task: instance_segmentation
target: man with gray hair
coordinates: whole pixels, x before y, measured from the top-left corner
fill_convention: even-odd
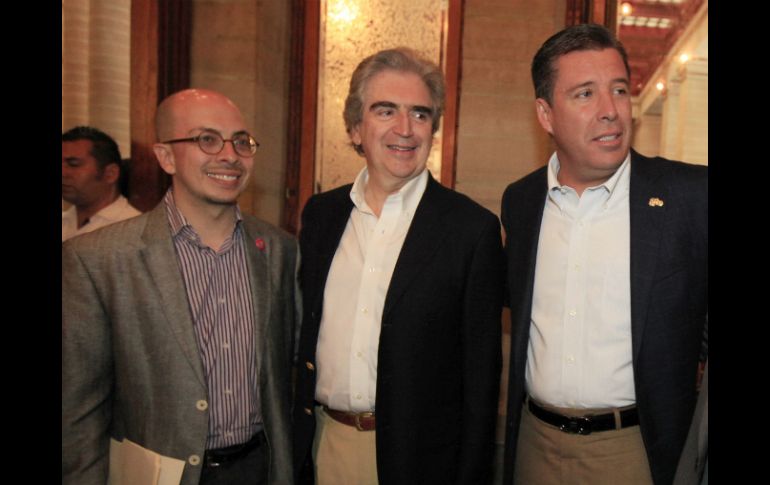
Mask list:
[[[352,146],[367,162],[353,183],[310,198],[304,209],[300,237],[302,260],[300,275],[304,309],[300,340],[294,417],[296,470],[301,471],[311,458],[317,485],[358,484],[490,483],[501,359],[501,313],[504,264],[499,221],[496,216],[465,196],[443,187],[429,174],[426,164],[443,109],[444,81],[440,68],[408,49],[399,48],[379,52],[363,60],[353,73],[343,115]]]

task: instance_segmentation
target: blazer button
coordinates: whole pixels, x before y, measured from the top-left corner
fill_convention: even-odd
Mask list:
[[[208,406],[208,404],[206,400],[198,400],[196,403],[196,408],[201,411],[203,411],[207,410]]]
[[[307,369],[311,371],[313,371],[315,370],[314,366],[311,362],[307,361],[306,364]]]
[[[193,454],[188,457],[188,463],[193,466],[195,466],[199,465],[201,460],[199,455],[195,454]]]
[[[312,415],[313,413],[311,409],[309,408],[304,408],[304,412],[308,415]]]

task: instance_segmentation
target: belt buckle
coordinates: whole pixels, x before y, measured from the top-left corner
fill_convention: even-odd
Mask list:
[[[592,433],[591,425],[591,421],[590,417],[581,416],[581,417],[568,417],[568,423],[561,425],[559,429],[564,432],[572,434],[588,435]]]
[[[369,417],[373,416],[373,412],[362,412],[360,413],[356,413],[354,417],[355,419],[355,426],[358,431],[365,431],[361,423],[361,418],[364,417]]]

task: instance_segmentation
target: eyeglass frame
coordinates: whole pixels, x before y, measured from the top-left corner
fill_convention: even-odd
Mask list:
[[[203,153],[210,155],[216,155],[220,153],[224,150],[225,144],[229,141],[232,145],[235,153],[240,156],[252,156],[256,153],[256,149],[260,146],[259,142],[252,135],[245,131],[237,133],[236,135],[244,134],[254,141],[255,146],[254,151],[248,155],[244,155],[238,152],[234,143],[234,138],[226,139],[218,132],[213,130],[204,130],[203,132],[193,137],[175,139],[159,142],[165,144],[171,144],[185,142],[195,142]],[[200,139],[205,134],[212,134],[218,136],[222,141],[222,147],[215,153],[211,153],[204,150],[200,143]]]

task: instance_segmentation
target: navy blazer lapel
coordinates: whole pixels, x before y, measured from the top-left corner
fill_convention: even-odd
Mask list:
[[[148,221],[142,236],[145,247],[140,250],[141,255],[161,301],[161,306],[174,335],[185,356],[194,370],[196,376],[202,385],[206,386],[201,360],[196,341],[193,324],[183,280],[178,263],[164,204],[162,202],[148,214]]]
[[[640,349],[649,306],[649,300],[661,242],[662,230],[667,213],[666,206],[653,203],[657,200],[666,201],[668,194],[667,188],[661,179],[662,171],[652,164],[650,160],[640,155],[632,150],[629,200],[630,224],[631,319],[632,331],[633,359],[636,360]]]
[[[509,227],[505,227],[512,232],[506,234],[506,254],[509,259],[506,295],[511,295],[510,307],[512,312],[511,319],[513,325],[519,325],[519,331],[512,331],[513,340],[511,345],[512,353],[516,355],[516,360],[521,366],[526,360],[526,349],[529,336],[537,255],[542,220],[547,194],[547,173],[545,168],[534,174],[532,180],[525,182],[526,184],[517,195],[515,202],[506,201],[509,206],[504,208],[503,216]]]
[[[262,371],[263,369],[262,360],[266,353],[263,347],[267,344],[268,334],[267,324],[269,320],[272,284],[267,255],[271,248],[266,245],[266,241],[259,232],[258,227],[245,217],[242,221],[243,235],[245,240],[246,260],[252,300],[254,324],[254,340],[256,352],[257,374],[262,380]]]
[[[448,209],[446,204],[442,203],[445,189],[428,174],[428,182],[424,193],[418,205],[404,241],[393,272],[384,305],[382,321],[386,322],[389,313],[418,273],[422,271],[422,267],[428,262],[432,253],[436,251],[443,240],[447,227],[443,220]]]

